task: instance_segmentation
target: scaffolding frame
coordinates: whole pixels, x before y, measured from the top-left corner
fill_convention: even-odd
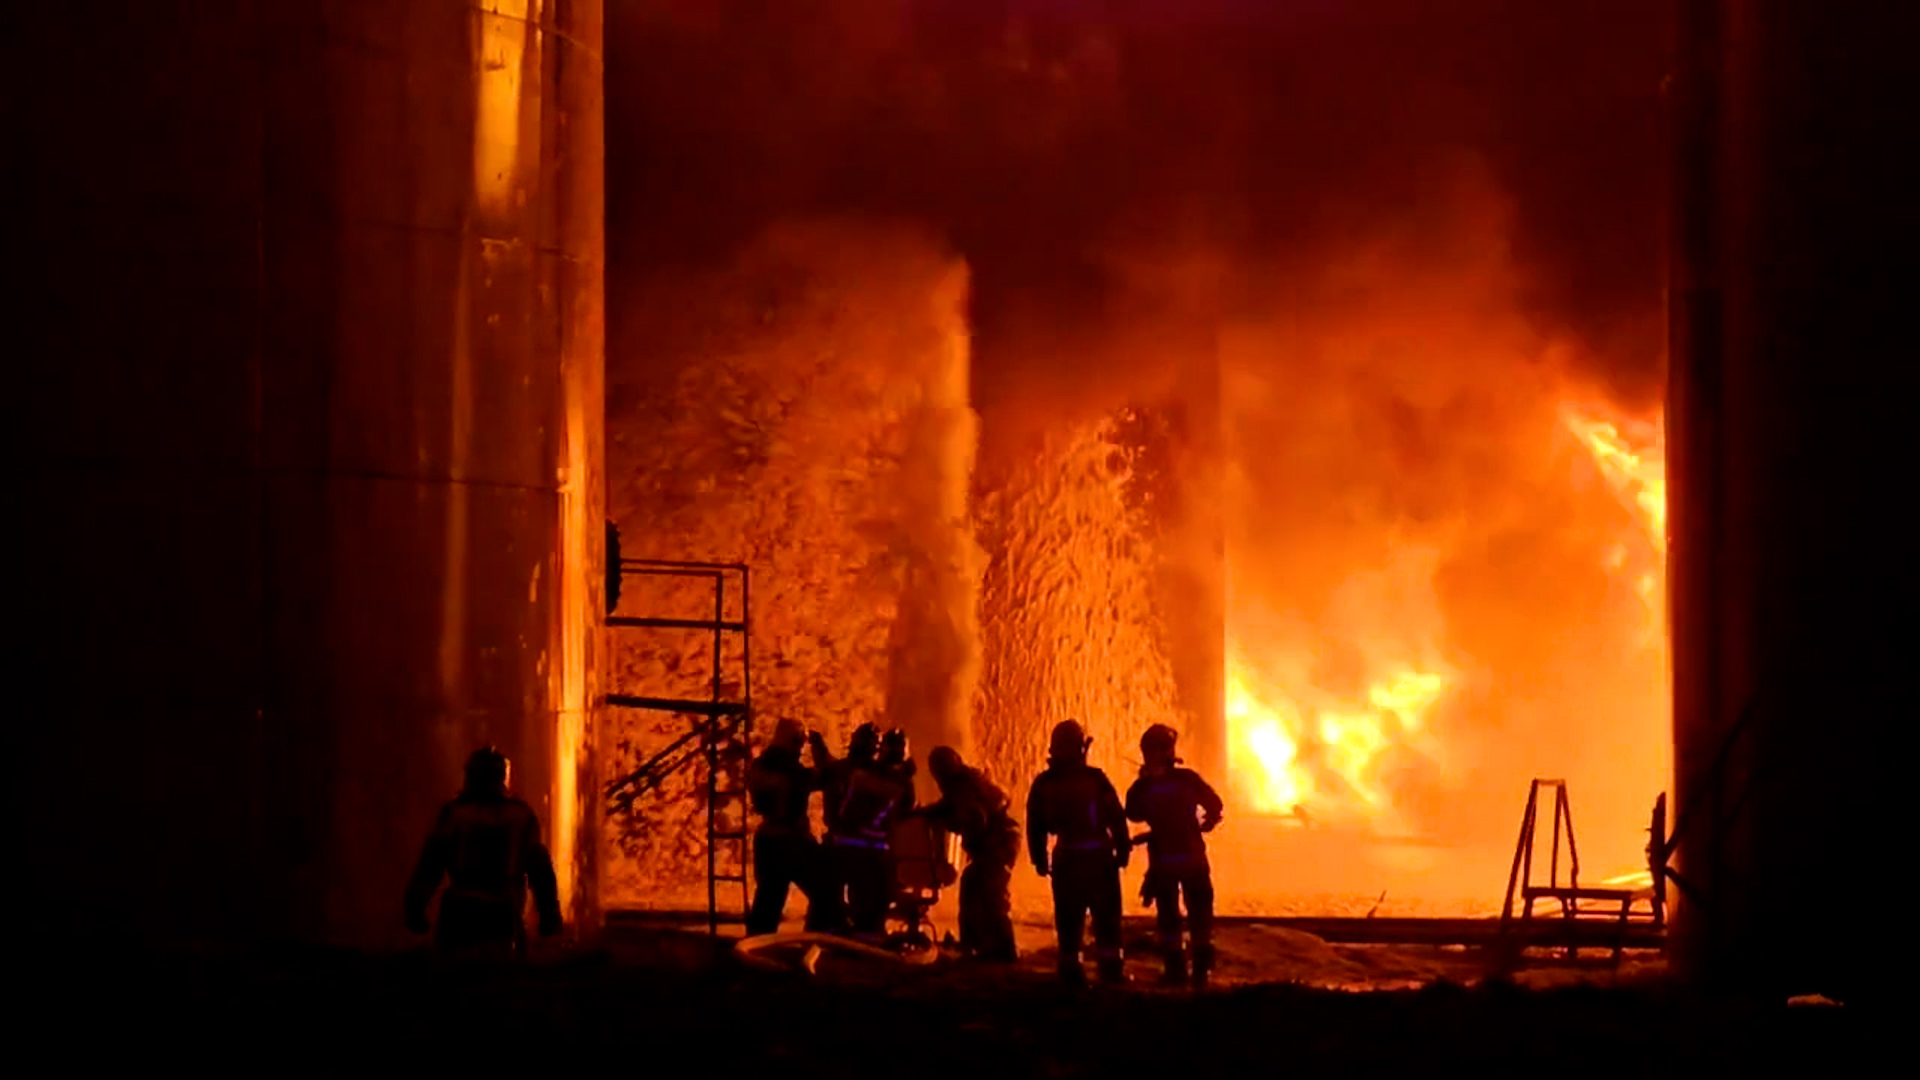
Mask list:
[[[708,580],[713,587],[713,618],[701,619],[607,614],[608,628],[698,631],[712,636],[712,670],[707,701],[611,693],[605,698],[609,706],[693,716],[693,726],[628,774],[606,786],[609,816],[631,813],[636,800],[658,788],[667,779],[696,761],[706,761],[705,802],[706,806],[708,919],[709,935],[718,936],[721,920],[719,896],[722,884],[740,885],[740,921],[743,925],[750,909],[749,876],[751,861],[746,776],[752,752],[750,567],[743,563],[732,563],[620,558],[617,567],[620,578],[691,578]],[[740,697],[726,698],[725,639],[730,633],[741,635]],[[726,619],[727,581],[738,576],[741,619]],[[737,873],[723,870],[718,855],[722,844],[735,845]]]

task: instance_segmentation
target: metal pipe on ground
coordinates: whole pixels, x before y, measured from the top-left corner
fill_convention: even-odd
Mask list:
[[[928,966],[938,962],[940,954],[937,947],[898,952],[837,935],[811,932],[794,932],[758,935],[741,939],[734,946],[735,954],[757,966],[786,971],[788,966],[760,955],[763,950],[796,945],[808,946],[801,959],[801,967],[810,975],[815,974],[818,960],[824,951],[830,949],[866,958],[913,966]]]

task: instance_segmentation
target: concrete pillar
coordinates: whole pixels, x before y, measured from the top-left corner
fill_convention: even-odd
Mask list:
[[[1688,887],[1676,907],[1675,958],[1681,970],[1705,984],[1769,994],[1863,995],[1873,987],[1879,946],[1856,933],[1868,883],[1903,850],[1885,761],[1913,707],[1905,676],[1914,653],[1912,530],[1900,505],[1913,477],[1911,326],[1916,224],[1910,46],[1917,18],[1907,5],[1694,0],[1678,5],[1676,62],[1670,87],[1675,136],[1669,465],[1678,869]]]
[[[540,813],[578,919],[591,919],[590,815],[573,774],[588,775],[603,515],[600,472],[602,248],[599,0],[217,0],[185,6],[129,2],[40,6],[22,16],[35,69],[26,165],[34,201],[27,246],[43,261],[28,294],[35,317],[19,353],[26,410],[19,424],[32,532],[22,593],[27,687],[37,707],[16,770],[32,879],[54,895],[60,925],[164,940],[286,936],[370,945],[399,940],[399,894],[419,841],[475,744],[496,742],[514,759],[516,786]]]

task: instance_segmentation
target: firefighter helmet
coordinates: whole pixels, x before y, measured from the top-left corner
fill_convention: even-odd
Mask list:
[[[467,792],[476,794],[504,791],[508,784],[510,773],[510,762],[506,755],[493,745],[488,745],[473,752],[465,764],[465,785]]]
[[[1177,739],[1177,732],[1166,724],[1153,724],[1140,738],[1140,749],[1144,757],[1149,761],[1177,761],[1175,750]]]
[[[950,779],[959,774],[964,767],[964,762],[958,751],[949,746],[939,746],[930,753],[928,761],[930,773],[937,779]]]
[[[1077,720],[1068,719],[1055,726],[1051,733],[1049,755],[1050,759],[1064,762],[1084,760],[1092,739],[1087,736],[1083,727]]]
[[[887,731],[880,741],[880,760],[887,765],[898,765],[906,762],[910,754],[908,734],[902,729],[894,728]]]
[[[790,717],[784,717],[778,720],[770,740],[770,746],[798,751],[805,743],[807,735],[806,727],[798,720]]]

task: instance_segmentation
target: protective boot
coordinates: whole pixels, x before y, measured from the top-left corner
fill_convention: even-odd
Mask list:
[[[1084,988],[1087,984],[1087,978],[1085,968],[1076,956],[1072,959],[1062,958],[1059,965],[1058,973],[1062,983],[1069,988]]]
[[[1210,973],[1214,964],[1214,952],[1210,944],[1194,947],[1194,961],[1192,975],[1192,984],[1195,989],[1204,989],[1207,985]]]
[[[1185,986],[1189,978],[1187,961],[1183,950],[1178,947],[1163,949],[1165,969],[1160,981],[1161,986]]]

